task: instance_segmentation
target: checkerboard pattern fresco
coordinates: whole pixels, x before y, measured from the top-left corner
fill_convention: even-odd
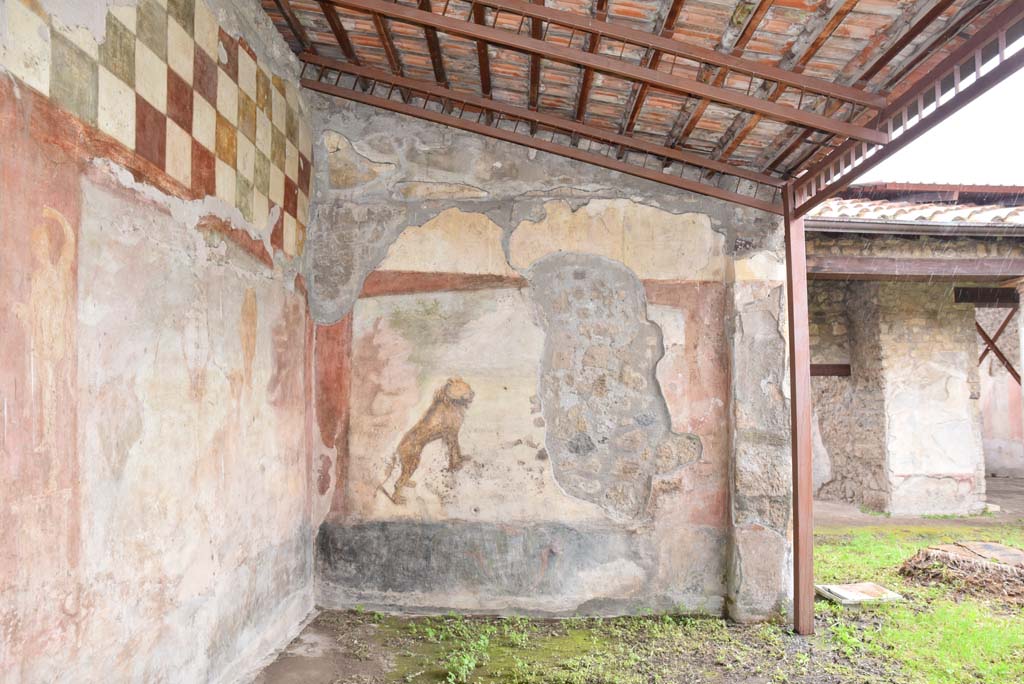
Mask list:
[[[106,37],[99,45],[85,28],[71,29],[49,19],[34,0],[8,0],[8,26],[15,39],[0,60],[13,75],[89,125],[99,129],[188,188],[193,197],[215,196],[236,207],[247,220],[264,227],[274,206],[281,208],[280,218],[272,233],[271,243],[290,257],[301,254],[308,217],[311,165],[311,132],[296,85],[273,74],[243,39],[235,39],[220,28],[215,17],[202,0],[140,0],[137,7],[113,6],[106,15]]]

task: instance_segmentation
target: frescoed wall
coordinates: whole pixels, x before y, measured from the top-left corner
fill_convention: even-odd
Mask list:
[[[334,464],[330,509],[317,539],[317,602],[326,607],[366,606],[384,609],[603,614],[683,609],[756,620],[785,605],[789,588],[789,465],[783,272],[777,221],[740,209],[519,148],[390,115],[361,116],[362,108],[313,98],[316,177],[311,262],[312,306],[321,318],[340,322],[317,330],[317,411],[322,431],[337,438],[316,456]],[[760,378],[741,389],[736,375]]]
[[[309,180],[309,126],[292,65],[267,47],[275,28],[237,30],[259,8],[252,4],[182,0],[81,4],[10,0],[0,8],[0,359],[0,682],[233,682],[267,653],[287,641],[312,608],[312,549],[314,534],[311,400],[313,327],[297,267]],[[51,17],[42,5],[64,7]]]

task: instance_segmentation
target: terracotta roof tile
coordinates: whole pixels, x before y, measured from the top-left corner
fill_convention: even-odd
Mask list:
[[[979,224],[1007,224],[1024,225],[1024,206],[977,205],[967,204],[937,204],[879,200],[853,199],[830,199],[808,213],[808,219],[856,219],[879,222],[929,222]]]
[[[788,55],[805,74],[851,86],[897,38],[922,7],[921,0],[858,0],[832,31],[811,41],[806,32],[828,24],[827,17],[839,5],[821,0],[761,0],[772,3],[743,47],[734,50],[738,56],[776,66]],[[868,81],[866,88],[879,93],[891,87],[888,80],[916,58],[917,50],[974,7],[992,4],[930,57],[921,61],[895,86],[907,87],[1006,4],[989,0],[954,0],[942,16]],[[684,0],[672,38],[707,48],[730,50],[723,42],[749,15],[750,0]],[[586,114],[587,123],[619,131],[627,114],[633,88],[632,82],[596,74]],[[761,169],[800,132],[800,128],[762,119],[747,132],[732,153],[734,161]],[[491,47],[490,52],[494,98],[522,107],[528,100],[529,58],[521,52]],[[575,113],[583,69],[543,60],[539,110],[560,115]],[[475,42],[439,34],[444,62],[452,89],[479,93],[480,81]],[[665,140],[689,98],[650,90],[639,112],[635,131],[654,140]],[[434,73],[422,29],[397,21],[388,21],[406,76],[434,81]],[[337,7],[337,11],[359,57],[366,65],[390,70],[381,41],[367,13]],[[685,147],[705,154],[728,145],[724,137],[741,111],[729,106],[708,105]],[[667,12],[671,0],[608,0],[608,22],[653,33]],[[289,0],[313,43],[325,54],[337,56],[336,41],[316,0]],[[600,53],[637,64],[643,60],[645,51],[608,38],[601,40]],[[820,112],[826,107],[826,99],[790,90],[779,97],[780,103]],[[580,49],[585,45],[586,35],[546,24],[545,40]],[[466,0],[431,0],[433,12],[466,21],[472,4]],[[547,7],[591,18],[596,0],[544,0]],[[700,65],[690,60],[665,56],[657,68],[685,77],[696,79]],[[296,51],[300,49],[274,0],[262,0],[264,9]],[[529,35],[529,23],[508,11],[498,13],[497,27]],[[754,92],[761,83],[731,72],[723,87],[740,92]],[[808,155],[815,145],[797,148],[777,169],[782,172]],[[487,24],[494,25],[496,12],[486,10]],[[417,0],[398,0],[404,6],[417,7]],[[849,114],[845,107],[832,115],[838,118]]]

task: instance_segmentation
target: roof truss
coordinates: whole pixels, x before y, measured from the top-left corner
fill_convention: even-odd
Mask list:
[[[875,42],[878,50],[852,78],[829,80],[803,72],[858,7],[858,0],[834,0],[823,5],[777,62],[743,56],[776,7],[776,0],[738,0],[728,27],[713,50],[676,30],[688,0],[665,0],[647,32],[615,18],[622,0],[592,0],[586,14],[558,9],[535,0],[266,0],[264,5],[301,53],[304,85],[320,91],[595,164],[659,182],[779,214],[784,213],[782,187],[788,182],[794,184],[794,212],[803,214],[1023,64],[1021,53],[1008,54],[1007,47],[1020,37],[1021,0],[919,0]],[[578,70],[575,100],[563,110],[544,105],[545,63]],[[422,66],[408,69],[391,30],[393,21],[420,29],[432,79],[421,76]],[[479,85],[454,82],[443,34],[475,47],[472,66],[479,74]],[[526,65],[523,101],[514,102],[494,83],[497,76],[507,77],[503,56],[519,52]],[[650,102],[681,102],[670,131],[655,136],[638,124]],[[731,159],[746,139],[767,122],[781,131],[759,160]],[[606,110],[608,83],[629,89],[617,121],[591,116],[596,82],[603,90],[602,108]],[[732,121],[714,143],[708,143],[705,122],[711,111],[731,113]],[[883,84],[902,93],[890,102],[870,80],[902,54],[908,54]],[[350,35],[353,20],[372,27],[380,47]],[[941,49],[950,53],[942,63],[917,79],[929,57]],[[363,49],[374,49],[387,60],[360,58]],[[311,14],[321,15],[330,34],[310,20]],[[925,42],[917,39],[938,24]],[[702,141],[692,137],[704,129]]]
[[[872,118],[869,125],[887,132],[892,139],[888,145],[876,146],[849,140],[833,149],[796,181],[797,213],[802,215],[846,187],[854,180],[933,128],[1024,65],[1024,48],[1010,54],[1008,47],[1024,39],[1024,1],[1011,3],[991,21],[932,69],[910,89],[890,103],[886,109]]]

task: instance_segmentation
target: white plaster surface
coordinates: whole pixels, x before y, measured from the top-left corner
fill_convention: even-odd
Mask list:
[[[518,275],[507,264],[502,244],[502,228],[483,214],[465,212],[451,207],[421,226],[406,228],[390,248],[387,256],[377,270],[474,274],[490,274],[506,276]]]
[[[512,288],[461,293],[430,293],[361,299],[355,305],[353,327],[353,370],[348,495],[354,519],[432,521],[454,519],[497,522],[551,520],[562,522],[605,519],[598,507],[563,494],[553,476],[550,459],[537,455],[543,449],[545,431],[536,392],[545,335],[535,323],[526,293]],[[381,488],[390,494],[400,469],[394,462],[395,449],[405,432],[426,412],[437,389],[451,377],[461,377],[476,392],[459,434],[462,451],[470,460],[456,473],[447,472],[447,457],[440,440],[426,446],[414,477],[417,487],[403,490],[407,502],[399,505],[392,502]]]
[[[557,251],[575,252],[602,256],[622,262],[642,279],[677,279],[722,281],[725,276],[724,236],[712,230],[708,215],[695,213],[675,214],[653,207],[626,200],[594,200],[574,211],[565,200],[555,200],[544,203],[545,215],[540,221],[522,221],[515,230],[509,241],[510,262],[515,269],[524,270],[543,257]]]

